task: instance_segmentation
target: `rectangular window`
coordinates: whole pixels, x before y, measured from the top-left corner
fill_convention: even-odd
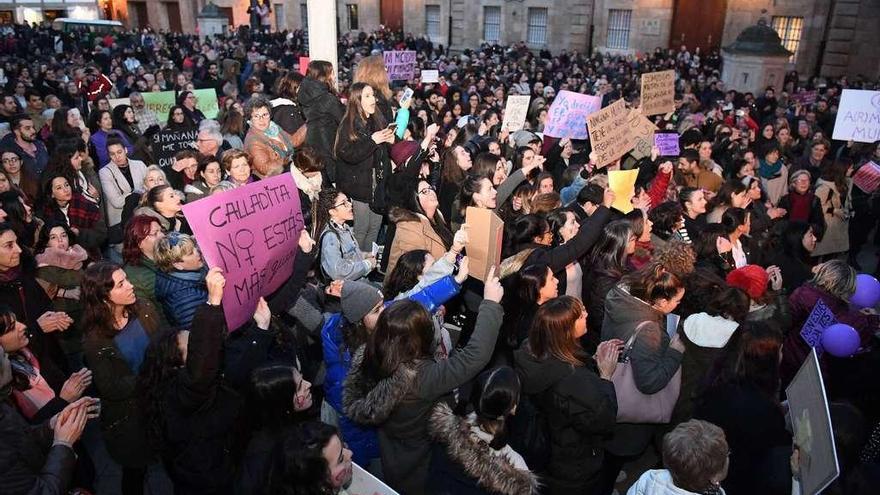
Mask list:
[[[501,15],[501,7],[497,6],[486,6],[484,9],[484,32],[483,37],[486,42],[500,42]]]
[[[790,62],[794,62],[797,56],[803,29],[803,17],[779,16],[774,16],[772,19],[772,28],[776,30],[782,41],[784,47],[793,53],[789,60]]]
[[[358,4],[347,4],[347,10],[350,30],[359,30],[358,8]]]
[[[307,4],[301,4],[300,7],[301,16],[302,24],[302,29],[307,32],[308,32],[308,9]]]
[[[547,32],[548,12],[548,8],[529,8],[527,19],[527,43],[530,45],[544,45],[547,41]]]
[[[439,39],[440,35],[440,21],[441,17],[439,5],[426,5],[425,8],[426,24],[425,29],[428,39],[433,40]]]
[[[632,11],[619,9],[610,9],[608,15],[607,49],[629,49],[629,41]]]

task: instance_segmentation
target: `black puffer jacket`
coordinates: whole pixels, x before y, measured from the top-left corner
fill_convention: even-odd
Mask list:
[[[527,341],[514,355],[515,366],[522,380],[522,390],[546,417],[551,441],[551,456],[548,468],[547,485],[549,494],[593,493],[598,482],[603,456],[603,443],[614,431],[617,412],[617,400],[613,382],[599,378],[595,362],[591,360],[584,366],[576,367],[555,358],[540,360],[529,353]]]
[[[336,181],[338,189],[352,199],[369,204],[373,199],[374,189],[379,180],[388,159],[387,144],[377,145],[372,138],[372,133],[380,129],[373,129],[371,125],[372,120],[367,122],[355,122],[357,139],[353,140],[348,139],[350,130],[347,122],[343,122],[339,129],[340,137],[338,144],[335,149],[337,161]]]
[[[297,98],[307,123],[306,144],[315,149],[324,161],[324,167],[327,172],[327,178],[331,182],[336,182],[336,163],[334,158],[333,149],[337,130],[345,112],[345,108],[338,98],[332,94],[326,84],[311,78],[305,78],[300,87]]]

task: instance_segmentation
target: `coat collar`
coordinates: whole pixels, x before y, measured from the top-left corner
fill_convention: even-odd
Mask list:
[[[366,346],[361,346],[352,357],[350,370],[344,384],[343,399],[343,412],[352,420],[358,423],[369,425],[378,425],[385,422],[398,405],[414,386],[417,370],[415,363],[406,363],[402,365],[389,377],[377,381],[365,376],[363,369],[364,351]]]

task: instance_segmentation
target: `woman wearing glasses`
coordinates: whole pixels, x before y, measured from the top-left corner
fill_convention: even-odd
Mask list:
[[[391,245],[388,266],[386,273],[391,274],[394,270],[398,260],[403,254],[415,250],[424,250],[431,254],[436,260],[442,257],[452,245],[453,235],[447,226],[446,221],[438,209],[439,203],[436,191],[427,180],[413,181],[413,188],[405,208],[395,208],[391,210],[389,218],[396,223],[397,227],[394,239]]]
[[[355,238],[353,230],[347,223],[355,219],[352,202],[347,195],[331,188],[320,191],[315,207],[314,235],[321,234],[318,238],[320,275],[327,280],[358,280],[368,275],[376,266],[375,254],[362,252]]]
[[[292,136],[271,120],[272,107],[268,99],[261,96],[250,99],[245,112],[249,118],[250,128],[244,140],[244,149],[251,155],[255,174],[261,178],[277,175],[283,172],[286,165],[293,159],[294,147]]]
[[[177,104],[182,107],[186,115],[197,125],[206,118],[202,111],[197,108],[196,107],[198,101],[194,92],[190,91],[183,91],[178,95]]]

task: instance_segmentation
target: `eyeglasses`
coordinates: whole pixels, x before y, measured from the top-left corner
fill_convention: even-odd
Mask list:
[[[334,209],[343,206],[348,206],[348,207],[352,206],[352,202],[350,199],[346,199],[335,205],[331,208]]]
[[[20,162],[20,158],[16,157],[11,157],[13,158],[4,158],[2,159],[2,163],[6,164],[9,163],[13,163]]]
[[[255,114],[257,113],[253,114],[252,115],[252,119],[266,119],[270,117],[270,114],[268,113]]]
[[[420,195],[427,195],[427,194],[436,192],[434,188],[432,186],[428,186],[428,187],[422,189],[418,191],[419,196]]]

